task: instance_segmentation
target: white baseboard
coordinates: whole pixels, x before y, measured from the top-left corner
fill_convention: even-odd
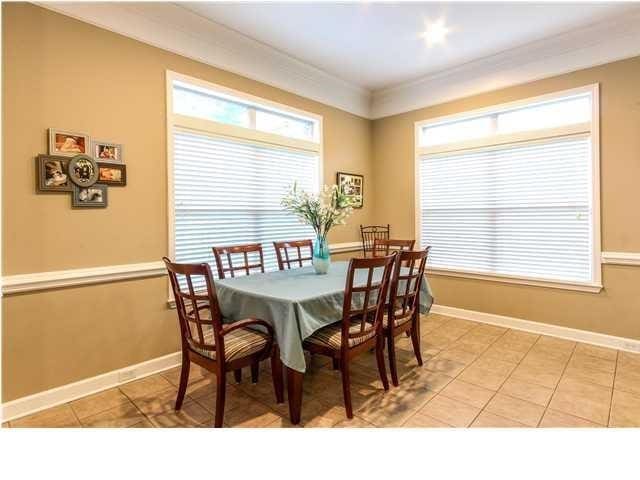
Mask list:
[[[96,376],[24,397],[2,404],[0,416],[3,422],[21,417],[108,389],[145,377],[181,364],[181,351],[170,354]],[[131,375],[126,380],[122,379],[123,375]]]
[[[589,331],[576,329],[500,315],[476,311],[441,305],[433,305],[431,309],[432,313],[440,314],[459,318],[484,323],[551,336],[594,345],[637,353],[640,352],[640,340],[618,337]]]

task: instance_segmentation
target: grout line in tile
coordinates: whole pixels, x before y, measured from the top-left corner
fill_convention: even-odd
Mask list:
[[[418,411],[423,408],[427,404],[432,401],[439,396],[442,395],[447,398],[451,398],[441,393],[444,388],[455,380],[468,368],[472,365],[476,363],[479,358],[496,342],[512,329],[507,329],[506,331],[496,337],[491,343],[487,344],[486,348],[480,353],[474,361],[467,365],[454,377],[452,377],[452,380],[445,385],[440,392],[437,392],[437,394],[422,405]],[[473,418],[469,426],[475,421],[478,415],[484,411],[483,407],[478,414]],[[468,333],[475,329],[483,324],[478,324],[477,326],[470,329]],[[494,397],[492,396],[489,401]],[[469,405],[465,403],[461,402],[467,405]],[[413,414],[417,413],[417,411]]]
[[[516,364],[516,368],[514,368],[500,385],[499,387],[472,421],[470,424],[471,426],[473,424],[481,413],[486,411],[486,408],[493,399],[498,393],[507,380],[509,380],[513,374],[513,373],[529,353],[535,344],[539,341],[540,336],[535,342],[533,342],[525,354]],[[501,338],[511,331],[514,331],[514,329],[507,329],[499,338]],[[492,413],[491,411],[487,413]],[[483,353],[487,351],[485,350]]]
[[[538,422],[537,427],[539,427],[542,420],[546,414],[550,404],[557,390],[559,384],[562,380],[568,367],[570,362],[574,355],[577,348],[578,342],[576,342],[568,359],[563,368],[558,381],[553,389],[553,391],[548,400],[544,410],[543,414]]]
[[[613,375],[613,384],[611,388],[611,393],[609,413],[606,426],[609,427],[611,422],[611,418],[613,405],[613,397],[615,390],[616,380],[618,367],[618,363],[620,355],[620,351],[616,350],[616,358]]]

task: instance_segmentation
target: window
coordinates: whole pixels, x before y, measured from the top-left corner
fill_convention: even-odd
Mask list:
[[[317,192],[321,181],[321,149],[320,138],[321,118],[239,93],[169,72],[168,77],[170,204],[170,236],[171,256],[179,262],[208,262],[216,272],[211,246],[250,243],[263,243],[265,270],[277,269],[277,263],[271,242],[290,239],[313,238],[313,230],[282,209],[279,202],[295,181],[300,189]]]
[[[439,120],[416,123],[418,186],[417,224],[421,247],[432,245],[429,263],[432,272],[594,291],[600,290],[599,177],[597,141],[598,98],[597,85]]]

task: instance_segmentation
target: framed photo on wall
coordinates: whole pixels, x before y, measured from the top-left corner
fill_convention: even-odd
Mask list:
[[[48,132],[49,142],[49,155],[65,156],[72,157],[81,154],[88,154],[88,151],[90,143],[90,137],[84,134],[60,130],[53,128],[49,128]]]
[[[341,192],[352,199],[354,208],[363,208],[363,187],[364,179],[362,175],[353,174],[341,172],[337,172],[337,184]]]
[[[36,186],[38,192],[71,192],[73,186],[68,174],[68,166],[70,159],[67,157],[43,155],[36,156]]]
[[[123,163],[122,151],[123,149],[122,145],[114,143],[95,140],[92,143],[92,155],[96,161],[102,162]]]
[[[98,183],[115,186],[126,186],[126,164],[119,164],[103,162],[98,162]]]
[[[72,207],[77,208],[103,208],[107,207],[107,194],[108,190],[106,185],[95,184],[88,187],[80,187],[74,184],[72,195]]]

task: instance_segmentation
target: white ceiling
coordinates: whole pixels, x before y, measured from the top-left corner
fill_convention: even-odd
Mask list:
[[[36,2],[38,5],[166,50],[367,118],[379,118],[449,101],[640,55],[640,3],[613,4],[453,3],[288,3],[251,3],[91,2]],[[428,48],[420,37],[426,19],[432,21],[445,17],[451,32],[445,44]]]
[[[266,3],[254,2],[240,3],[186,2],[179,5],[212,21],[225,26],[350,83],[374,91],[389,88],[505,51],[599,22],[630,9],[637,9],[639,5],[616,3],[393,3]],[[450,31],[444,44],[428,47],[420,35],[425,29],[425,21],[433,22],[443,17]]]

